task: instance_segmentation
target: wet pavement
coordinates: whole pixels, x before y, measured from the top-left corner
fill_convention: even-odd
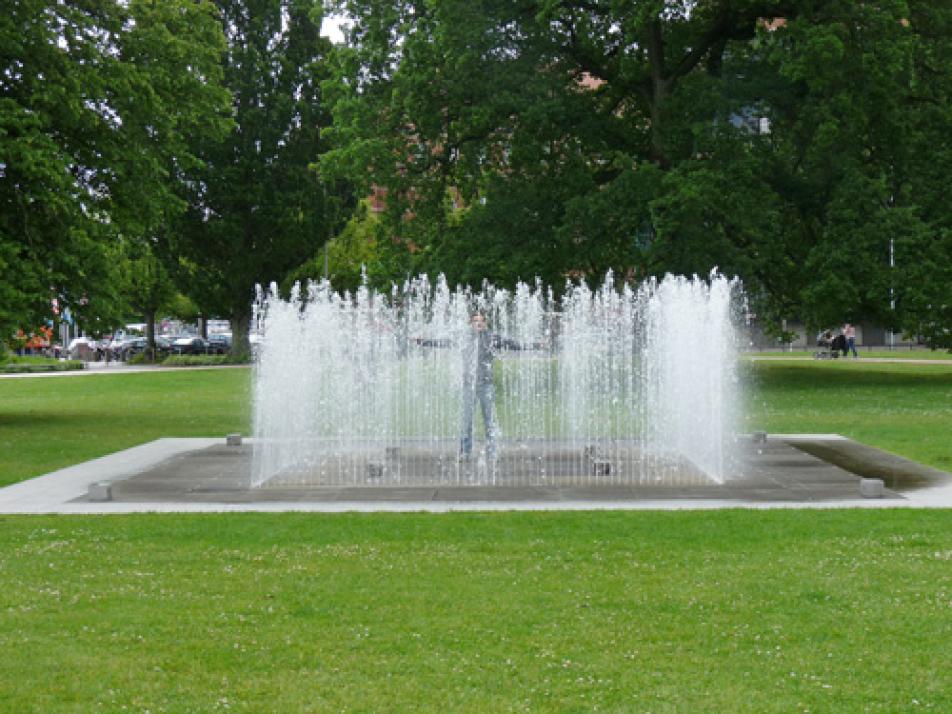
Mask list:
[[[282,484],[250,488],[252,445],[227,446],[224,439],[163,439],[0,489],[0,513],[96,513],[166,511],[419,511],[581,509],[675,509],[805,507],[884,507],[895,506],[952,507],[952,479],[950,475],[835,435],[774,435],[762,442],[746,437],[742,440],[743,455],[735,476],[721,485],[689,478],[676,485],[646,482],[621,483],[619,474],[571,479],[572,469],[584,460],[571,458],[551,484],[522,484],[511,481],[512,473],[500,467],[490,485],[470,485],[461,480],[425,485],[382,484],[379,474],[369,472],[357,482],[333,485]],[[886,487],[882,498],[861,498],[860,479],[883,478]]]
[[[721,485],[699,476],[695,472],[670,474],[662,481],[620,475],[618,467],[599,477],[587,472],[587,462],[563,449],[552,452],[547,459],[546,476],[527,484],[520,460],[502,455],[494,471],[479,471],[479,465],[438,471],[438,465],[422,464],[427,478],[420,478],[421,458],[415,451],[395,458],[394,476],[379,475],[371,468],[347,468],[324,473],[321,478],[306,474],[250,489],[252,445],[228,446],[222,443],[179,454],[111,487],[111,499],[122,502],[222,502],[226,503],[379,501],[454,502],[588,501],[718,499],[756,502],[779,501],[789,502],[843,500],[858,495],[858,476],[777,439],[758,444],[745,440],[738,474]],[[400,483],[401,460],[413,461],[414,470],[403,464],[406,483]],[[885,498],[899,498],[899,494],[889,491]]]

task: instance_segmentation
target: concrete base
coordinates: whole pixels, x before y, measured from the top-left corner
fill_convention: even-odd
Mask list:
[[[860,493],[863,498],[882,498],[885,493],[884,483],[882,479],[872,478],[862,478],[860,481]]]
[[[516,462],[509,464],[503,458],[488,482],[487,474],[474,472],[478,461],[446,471],[442,481],[394,483],[392,476],[385,478],[385,461],[367,461],[360,470],[347,469],[350,481],[314,482],[312,475],[273,481],[260,488],[250,488],[252,445],[228,446],[220,443],[180,454],[144,470],[129,479],[113,483],[112,500],[131,503],[223,503],[246,504],[275,502],[460,503],[497,502],[506,504],[580,502],[724,500],[736,503],[784,503],[837,502],[857,499],[859,477],[775,438],[759,443],[743,439],[740,444],[743,454],[737,476],[721,484],[689,474],[676,483],[649,478],[633,481],[618,478],[613,464],[603,459],[566,458],[559,469],[552,467],[548,482],[526,481]],[[410,449],[400,448],[399,458],[417,458]],[[894,491],[884,491],[884,498],[897,500],[901,497]]]
[[[451,483],[430,486],[381,486],[370,472],[364,482],[347,486],[295,486],[249,489],[252,445],[246,438],[241,446],[228,446],[220,439],[163,439],[1,489],[0,513],[98,513],[152,511],[408,511],[586,509],[698,509],[723,508],[932,506],[952,508],[952,476],[834,435],[772,435],[764,441],[740,440],[746,450],[736,477],[723,484],[694,482],[677,486],[654,483],[620,484],[610,475],[593,485],[580,486],[564,480],[550,485],[522,486],[500,480],[490,487]],[[909,475],[889,488],[880,480],[882,497],[861,498],[861,477],[886,464]],[[404,449],[386,451],[386,459],[374,465],[385,469],[393,459],[404,458]],[[851,458],[853,473],[830,462],[837,458],[842,459]],[[821,449],[834,455],[827,461],[806,452]]]
[[[90,484],[87,496],[88,500],[93,501],[109,501],[112,497],[111,489],[112,487],[110,482],[97,482]]]

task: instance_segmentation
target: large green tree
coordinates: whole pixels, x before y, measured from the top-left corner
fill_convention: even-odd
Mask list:
[[[255,285],[278,281],[313,256],[333,232],[332,222],[341,214],[335,210],[336,187],[325,185],[309,165],[323,148],[321,130],[331,119],[322,97],[321,82],[326,76],[331,43],[319,34],[322,16],[321,3],[314,0],[218,0],[228,46],[223,61],[225,83],[233,95],[235,129],[222,141],[206,142],[194,148],[203,160],[202,168],[192,174],[189,212],[177,230],[167,235],[166,252],[175,261],[182,286],[207,314],[218,314],[230,318],[235,352],[248,351],[248,331]]]
[[[107,2],[20,0],[7,5],[0,19],[0,331],[36,324],[49,314],[53,297],[84,321],[107,324],[120,318],[123,304],[116,290],[114,259],[118,241],[147,241],[185,206],[179,194],[179,179],[197,160],[188,145],[221,132],[228,123],[227,93],[217,84],[223,37],[213,4],[191,0]]]
[[[610,267],[626,275],[708,271],[714,267],[743,278],[759,312],[769,318],[800,317],[817,325],[868,318],[918,331],[948,327],[948,215],[940,176],[948,167],[948,49],[950,7],[922,1],[774,0],[523,2],[439,2],[349,0],[341,4],[355,20],[334,88],[336,148],[321,158],[325,171],[387,189],[387,230],[405,247],[414,266],[470,282],[486,277],[505,282],[538,274],[551,281],[567,274],[597,275]]]

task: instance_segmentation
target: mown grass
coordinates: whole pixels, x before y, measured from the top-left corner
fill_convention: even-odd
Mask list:
[[[0,517],[0,711],[552,711],[952,711],[952,511],[652,512],[446,514],[271,514]],[[0,380],[0,474],[13,481],[161,436],[216,435],[248,429],[248,370],[232,370]],[[750,427],[779,431],[838,431],[937,465],[945,464],[952,425],[952,367],[860,363],[751,363],[745,370]]]
[[[3,622],[0,644],[0,709],[7,711],[474,711],[949,711],[952,706],[952,515],[949,511],[725,512],[688,513],[350,514],[143,515],[102,517],[3,517],[0,532],[0,573]]]
[[[248,433],[250,418],[250,370],[240,369],[93,375],[71,377],[0,379],[0,486],[162,437],[219,436],[232,432]],[[952,365],[876,364],[859,361],[838,362],[743,362],[744,429],[777,432],[837,432],[945,470],[952,470]]]
[[[952,365],[919,365],[896,363],[867,363],[858,360],[839,362],[793,362],[746,363],[743,370],[746,403],[744,423],[749,430],[762,429],[776,433],[838,433],[947,471],[952,471]]]
[[[247,433],[249,421],[249,369],[229,369],[186,372],[95,374],[67,377],[0,379],[0,486],[163,437],[216,436],[239,431]]]

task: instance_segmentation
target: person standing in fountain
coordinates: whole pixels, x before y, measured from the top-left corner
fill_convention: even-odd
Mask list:
[[[497,443],[498,429],[495,419],[493,372],[495,336],[488,331],[485,315],[478,311],[471,316],[469,333],[462,347],[463,369],[463,405],[460,448],[460,456],[464,459],[470,458],[472,454],[475,404],[478,400],[482,414],[486,436],[486,452],[489,459],[494,460],[497,454]]]

